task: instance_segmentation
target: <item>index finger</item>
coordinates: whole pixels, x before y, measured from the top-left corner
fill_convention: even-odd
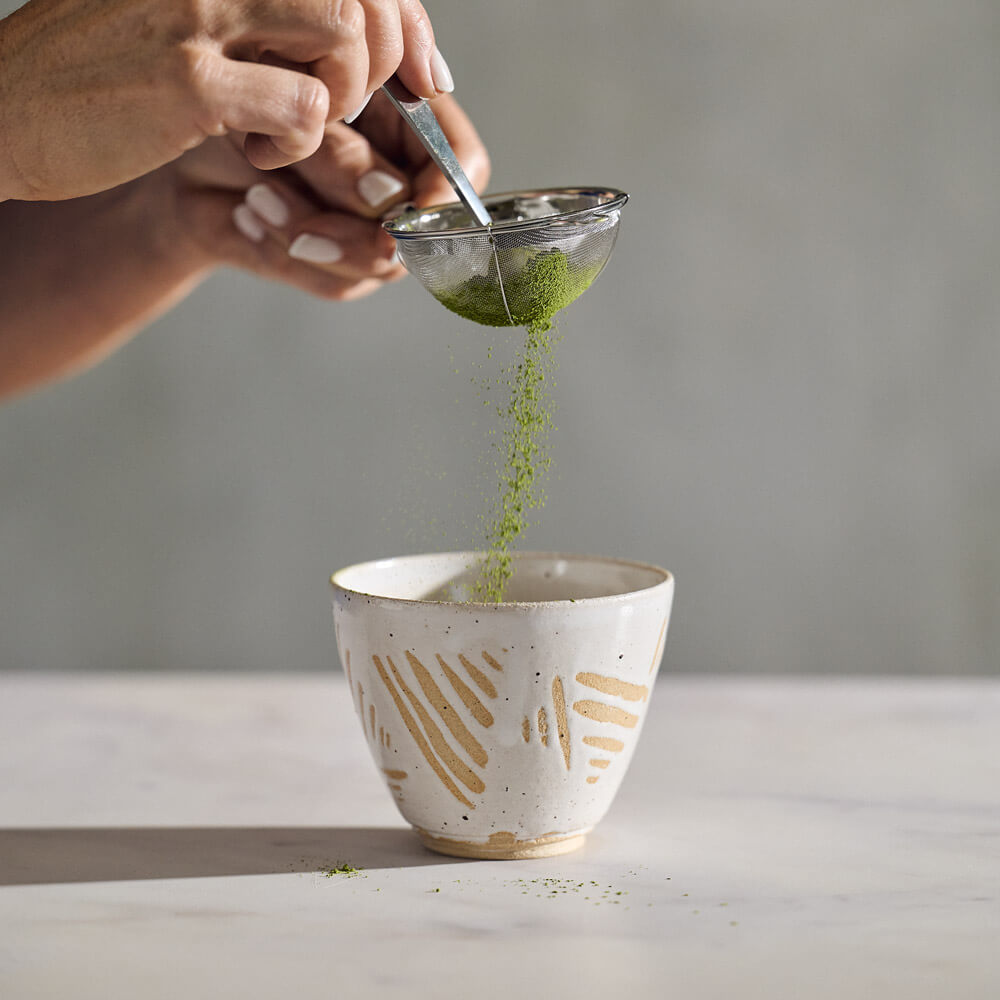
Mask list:
[[[303,179],[316,194],[328,204],[368,218],[376,218],[393,205],[411,198],[409,179],[406,174],[377,152],[361,132],[339,122],[331,122],[326,127],[324,137],[317,151],[310,157],[295,164],[291,169]]]

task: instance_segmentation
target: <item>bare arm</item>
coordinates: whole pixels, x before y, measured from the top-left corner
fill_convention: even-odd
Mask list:
[[[212,269],[213,263],[197,246],[177,232],[171,187],[164,175],[155,173],[107,192],[63,202],[4,202],[0,208],[0,397],[23,391],[47,379],[66,376],[95,363],[143,326],[183,297]]]
[[[57,202],[0,202],[0,399],[93,365],[193,289],[197,283],[221,265],[241,268],[333,301],[349,300],[368,294],[405,273],[393,256],[393,240],[382,231],[377,218],[393,203],[409,199],[421,204],[454,199],[443,177],[389,103],[378,94],[355,127],[329,124],[319,151],[301,164],[275,171],[259,171],[245,160],[240,136],[213,138],[167,166],[108,192]],[[456,102],[447,95],[434,102],[439,119],[474,184],[482,190],[489,175],[489,160],[474,128]],[[262,187],[283,207],[283,220],[276,222],[273,212],[257,215]],[[338,252],[315,254],[317,246]],[[301,252],[303,237],[311,253]]]

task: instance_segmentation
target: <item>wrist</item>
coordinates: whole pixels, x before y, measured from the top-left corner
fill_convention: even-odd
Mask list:
[[[145,253],[167,272],[187,277],[206,273],[220,264],[204,241],[199,240],[192,228],[197,222],[185,209],[185,191],[182,183],[170,164],[160,169],[137,179],[107,193],[107,197],[117,201],[116,211],[123,213],[141,240]]]

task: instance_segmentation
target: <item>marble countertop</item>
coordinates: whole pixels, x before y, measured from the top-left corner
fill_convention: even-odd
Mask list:
[[[0,676],[0,996],[11,1000],[233,998],[611,998],[994,998],[1000,995],[1000,681],[988,680],[660,678],[633,765],[610,812],[579,853],[536,861],[480,863],[427,853],[401,821],[370,759],[340,677],[211,675]],[[353,877],[320,873],[345,861],[364,871]]]

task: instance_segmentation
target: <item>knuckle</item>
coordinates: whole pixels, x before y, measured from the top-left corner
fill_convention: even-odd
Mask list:
[[[290,95],[290,106],[291,124],[299,131],[310,133],[323,127],[329,110],[329,94],[322,82],[315,78],[304,74],[297,74],[295,85]]]
[[[217,136],[225,133],[224,109],[220,97],[224,67],[223,62],[216,53],[199,45],[186,43],[176,47],[170,73],[185,102],[191,107],[199,135],[177,137],[184,147],[189,147],[205,136]]]
[[[366,139],[356,132],[354,136],[327,142],[321,148],[322,165],[332,173],[341,174],[360,174],[367,170],[371,162],[371,149]]]
[[[176,40],[196,38],[212,26],[212,18],[209,6],[204,0],[174,0],[174,2],[156,13],[165,21],[162,26],[166,37]],[[153,29],[151,23],[147,22],[143,30],[150,33]]]
[[[194,99],[199,106],[211,105],[220,77],[222,68],[221,62],[214,52],[197,44],[184,43],[175,50],[177,55],[174,73],[190,97]]]
[[[431,45],[433,38],[433,31],[430,19],[423,5],[417,0],[399,0],[399,7],[401,16],[408,39],[412,37],[413,41],[422,44]]]
[[[348,43],[360,41],[365,38],[366,24],[366,19],[364,7],[358,0],[341,0],[330,5],[329,23],[331,32],[340,40]]]
[[[399,3],[401,16],[400,60],[405,53],[408,62],[422,63],[429,59],[434,48],[434,35],[430,20],[421,4],[403,1]]]

